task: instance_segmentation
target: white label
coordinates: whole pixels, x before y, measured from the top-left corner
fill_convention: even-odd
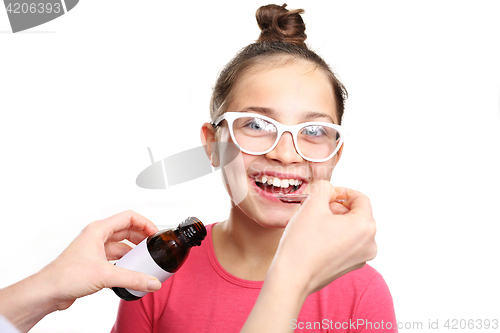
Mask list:
[[[116,266],[143,273],[156,277],[162,283],[174,274],[164,270],[154,261],[149,252],[147,246],[147,237],[138,245],[119,260],[116,262]],[[125,289],[133,295],[138,297],[142,297],[148,293],[129,289]]]

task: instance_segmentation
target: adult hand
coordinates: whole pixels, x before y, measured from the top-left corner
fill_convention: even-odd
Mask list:
[[[157,227],[150,221],[144,217],[132,211],[126,211],[100,221],[96,221],[86,226],[80,234],[64,251],[57,259],[42,270],[39,274],[46,275],[51,284],[59,310],[69,307],[76,299],[96,292],[104,288],[121,287],[142,291],[156,291],[161,287],[161,283],[155,278],[142,273],[134,272],[112,265],[108,260],[117,260],[130,251],[131,247],[120,241],[127,239],[136,245],[148,236],[158,231]]]
[[[155,278],[145,274],[131,271],[115,266],[107,260],[119,259],[132,248],[120,241],[126,239],[136,244],[158,231],[155,225],[144,217],[132,211],[126,211],[100,221],[96,221],[86,226],[77,238],[51,263],[35,274],[15,284],[0,290],[0,313],[6,317],[23,332],[27,331],[46,315],[53,311],[67,309],[76,299],[96,292],[104,288],[115,287],[121,287],[150,292],[160,289],[161,283]]]

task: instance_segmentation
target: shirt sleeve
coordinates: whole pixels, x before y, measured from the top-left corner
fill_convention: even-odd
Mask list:
[[[397,323],[395,315],[393,300],[387,284],[381,275],[377,273],[375,274],[367,285],[361,296],[354,313],[355,327],[356,328],[355,332],[371,333],[392,332],[398,332]]]

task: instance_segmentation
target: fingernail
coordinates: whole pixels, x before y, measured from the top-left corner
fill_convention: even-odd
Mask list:
[[[148,281],[147,287],[149,291],[156,291],[160,289],[161,288],[161,284],[159,280],[155,279],[152,279]]]

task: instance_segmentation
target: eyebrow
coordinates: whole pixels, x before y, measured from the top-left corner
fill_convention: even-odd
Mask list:
[[[275,119],[277,113],[274,109],[265,107],[257,107],[251,106],[239,111],[242,112],[255,112],[269,117]],[[309,121],[317,119],[325,118],[332,123],[335,124],[334,120],[330,115],[325,113],[309,111],[303,118],[304,121]]]
[[[306,116],[304,118],[307,120],[309,120],[321,118],[326,118],[330,121],[335,124],[334,119],[329,115],[324,113],[316,112],[308,112]]]
[[[250,106],[241,111],[242,112],[255,112],[272,118],[275,117],[277,112],[273,109],[272,108],[260,107],[256,107]]]

